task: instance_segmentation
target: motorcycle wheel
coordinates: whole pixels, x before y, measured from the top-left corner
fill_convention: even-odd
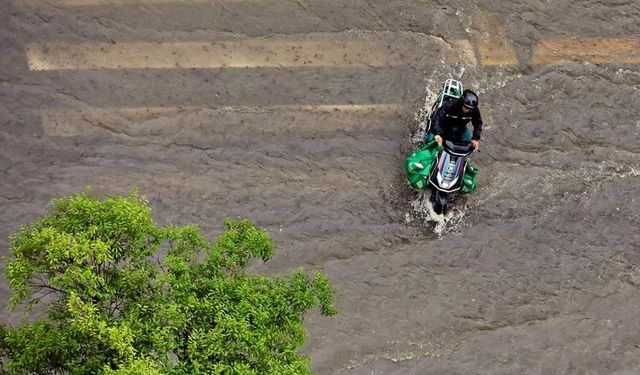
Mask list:
[[[432,195],[433,199],[433,207],[436,214],[444,214],[447,208],[447,193],[442,192],[436,189],[433,190],[435,190]]]

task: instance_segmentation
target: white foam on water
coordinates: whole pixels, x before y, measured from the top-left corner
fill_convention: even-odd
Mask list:
[[[617,175],[620,177],[623,178],[631,177],[635,177],[640,176],[640,168],[638,168],[630,167],[632,168],[628,171],[623,172]]]
[[[432,227],[433,232],[440,237],[443,234],[459,228],[462,223],[466,213],[466,205],[461,207],[460,206],[450,207],[446,214],[438,214],[434,211],[432,203],[429,199],[430,191],[424,191],[415,199],[411,202],[412,212],[406,215],[407,222],[417,219],[422,221],[425,227]]]
[[[412,137],[411,140],[412,143],[417,144],[421,142],[424,138],[427,128],[427,120],[430,115],[430,111],[432,103],[437,99],[438,91],[432,91],[429,87],[433,85],[432,79],[430,79],[429,85],[426,86],[424,103],[415,115],[415,119],[418,123],[418,128]]]

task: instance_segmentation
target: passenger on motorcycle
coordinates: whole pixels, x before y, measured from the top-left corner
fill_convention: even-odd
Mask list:
[[[464,90],[462,96],[458,99],[444,102],[440,108],[435,112],[432,118],[432,125],[425,139],[427,142],[435,139],[441,147],[444,139],[456,142],[466,141],[467,142],[472,141],[475,150],[479,150],[479,141],[481,137],[482,128],[483,124],[480,112],[478,108],[478,98],[477,94],[470,90]],[[473,126],[473,134],[467,129],[467,125],[470,121]]]

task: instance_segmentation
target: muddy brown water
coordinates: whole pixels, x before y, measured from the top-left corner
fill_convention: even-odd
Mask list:
[[[612,38],[608,48],[640,35],[640,4],[635,1],[473,2],[328,0],[292,1],[213,0],[196,2],[79,0],[73,1],[1,0],[0,5],[0,253],[8,253],[7,235],[46,212],[52,198],[75,193],[90,185],[101,194],[122,194],[136,186],[151,202],[154,217],[159,223],[199,224],[212,239],[220,230],[223,217],[247,216],[270,231],[277,243],[277,256],[267,265],[255,264],[255,271],[278,273],[300,267],[325,270],[337,289],[338,317],[325,318],[311,312],[305,322],[309,335],[304,349],[316,374],[635,374],[640,367],[640,268],[640,200],[637,196],[640,179],[640,69],[634,59],[638,51],[613,53],[605,63],[532,64],[538,41],[549,37]],[[418,127],[420,110],[445,78],[457,78],[479,92],[485,124],[481,152],[472,157],[481,170],[478,192],[456,202],[457,220],[439,236],[419,220],[407,221],[414,195],[403,183],[402,161],[412,148],[410,137]],[[377,55],[387,50],[393,58],[364,62],[325,63],[332,54],[292,57],[296,50],[275,50],[273,60],[287,66],[170,68],[149,69],[130,59],[131,68],[105,69],[95,66],[60,69],[29,70],[28,45],[39,44],[47,54],[59,45],[146,43],[144,48],[163,43],[241,43],[252,38],[279,43],[358,43]],[[482,42],[502,34],[509,43],[482,48]],[[10,292],[4,282],[0,291],[4,308]],[[80,64],[82,56],[62,56],[73,64]],[[492,57],[512,65],[486,65]],[[14,321],[16,317],[4,312],[4,320]],[[188,62],[196,55],[175,57]],[[254,46],[256,56],[265,50]]]

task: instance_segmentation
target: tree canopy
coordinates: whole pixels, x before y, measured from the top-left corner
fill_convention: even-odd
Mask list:
[[[100,200],[88,192],[55,200],[49,213],[33,223],[26,225],[10,237],[10,255],[6,260],[6,276],[13,291],[10,307],[42,305],[44,312],[36,319],[26,320],[16,326],[1,325],[0,330],[0,371],[10,374],[301,374],[309,374],[309,360],[298,352],[304,342],[303,314],[318,306],[324,316],[335,314],[332,288],[324,274],[317,272],[311,278],[302,268],[286,276],[273,277],[245,272],[253,257],[268,261],[273,254],[274,246],[266,231],[243,219],[224,221],[224,232],[212,243],[208,242],[196,226],[158,226],[152,219],[149,204],[135,192],[126,197],[110,197]]]

